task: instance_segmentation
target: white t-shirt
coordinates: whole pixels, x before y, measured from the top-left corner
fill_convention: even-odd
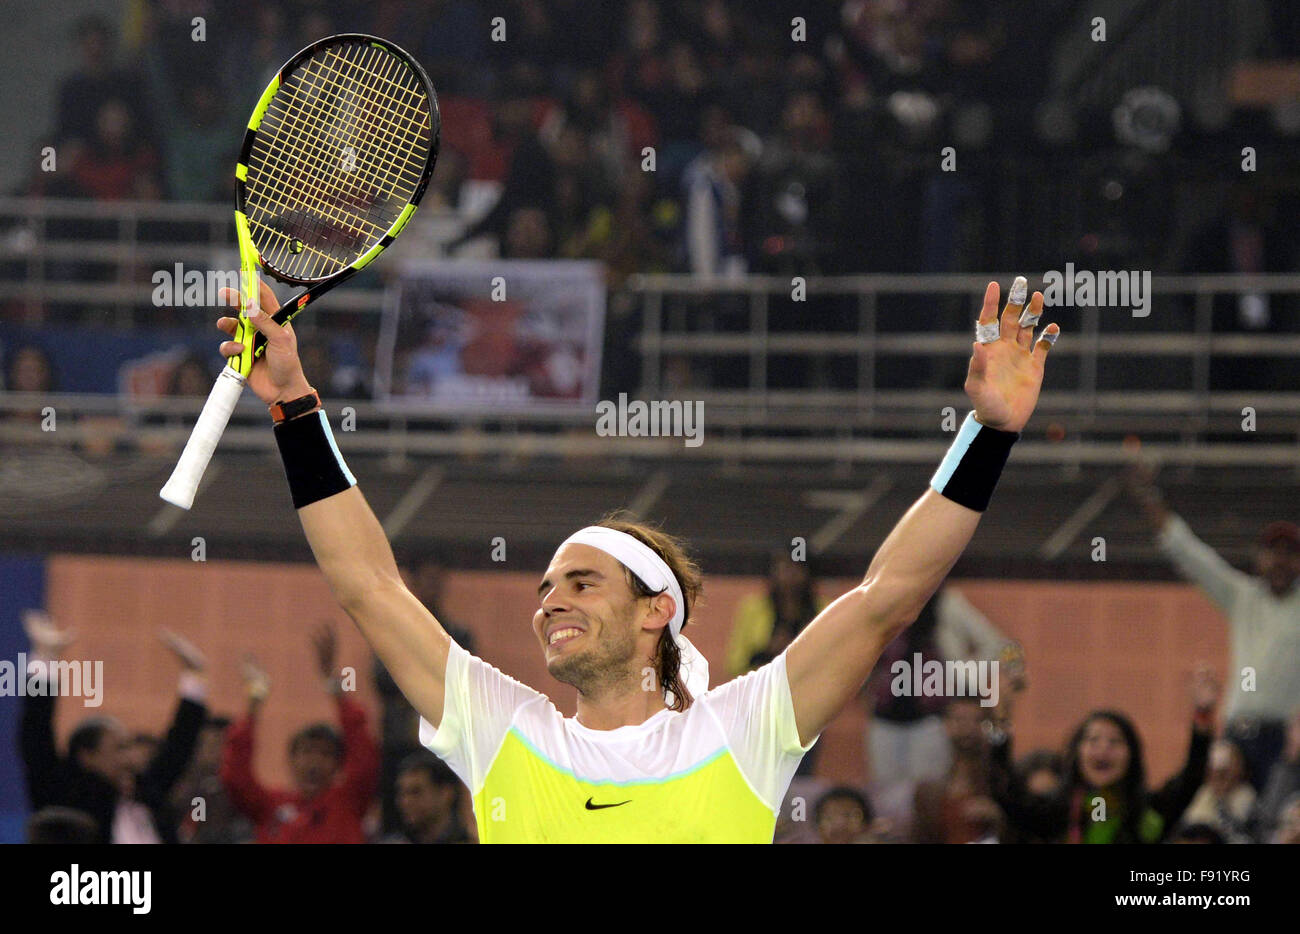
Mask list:
[[[799,743],[783,654],[770,664],[702,694],[685,712],[659,711],[642,724],[605,731],[594,730],[562,715],[546,696],[511,678],[452,643],[448,659],[443,718],[438,729],[421,719],[421,742],[442,758],[472,791],[481,842],[771,842],[778,810],[801,758],[815,742]]]

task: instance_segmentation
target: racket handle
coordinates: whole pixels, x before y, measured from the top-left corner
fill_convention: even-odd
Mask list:
[[[227,366],[222,370],[200,414],[189,439],[171,476],[160,492],[161,499],[187,510],[190,509],[202,477],[244,388],[245,378]]]

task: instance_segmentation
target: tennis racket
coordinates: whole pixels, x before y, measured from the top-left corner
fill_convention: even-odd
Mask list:
[[[340,34],[323,39],[294,54],[267,86],[251,115],[236,168],[236,231],[240,255],[240,312],[233,340],[244,344],[244,351],[230,360],[216,381],[174,471],[160,493],[162,499],[188,510],[256,359],[264,353],[265,340],[245,315],[257,299],[259,267],[278,281],[307,288],[278,311],[272,319],[282,325],[297,316],[309,304],[371,263],[404,229],[422,197],[436,162],[441,134],[436,95],[425,72],[411,56],[389,41],[363,34]]]

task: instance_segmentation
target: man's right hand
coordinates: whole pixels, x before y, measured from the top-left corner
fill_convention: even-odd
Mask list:
[[[278,301],[267,282],[259,280],[259,304],[262,312],[249,319],[256,329],[266,337],[266,348],[262,357],[254,361],[247,383],[257,396],[266,404],[293,400],[309,394],[312,389],[303,372],[297,349],[295,336],[291,324],[279,325],[271,318],[279,308]],[[238,289],[226,288],[221,290],[220,297],[224,304],[238,309],[240,297]],[[225,340],[218,348],[224,357],[236,356],[243,351],[243,343]],[[237,317],[223,317],[217,320],[218,329],[233,337],[237,328]]]

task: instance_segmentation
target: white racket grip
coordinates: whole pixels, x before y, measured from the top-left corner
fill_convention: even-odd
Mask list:
[[[246,379],[227,366],[218,377],[193,429],[192,433],[171,476],[160,492],[161,499],[187,510],[190,509],[202,477],[244,388]]]

